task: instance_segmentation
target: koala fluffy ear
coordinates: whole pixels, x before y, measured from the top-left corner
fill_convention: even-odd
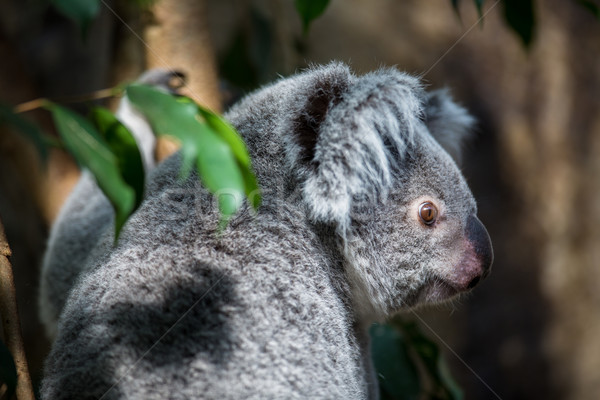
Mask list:
[[[310,217],[315,221],[332,223],[344,234],[351,220],[352,201],[356,199],[367,199],[378,200],[385,197],[391,182],[393,164],[404,154],[408,143],[412,141],[417,125],[420,124],[422,92],[418,80],[395,70],[382,70],[360,77],[353,76],[346,65],[332,64],[309,75],[312,79],[306,89],[304,102],[296,117],[292,135],[295,139],[291,166],[301,181],[303,195]]]
[[[455,161],[460,162],[462,154],[462,146],[465,140],[469,135],[475,123],[475,119],[468,113],[466,109],[456,103],[453,99],[448,89],[439,89],[426,94],[424,108],[424,121],[429,130],[432,135],[438,142],[452,157]]]
[[[341,101],[344,94],[347,90],[353,77],[348,67],[340,63],[332,63],[324,67],[320,67],[310,70],[307,74],[311,79],[302,89],[300,100],[297,104],[298,109],[294,111],[292,143],[288,143],[288,154],[291,158],[290,162],[294,169],[301,166],[312,170],[317,163],[315,159],[315,153],[322,124],[331,109]]]

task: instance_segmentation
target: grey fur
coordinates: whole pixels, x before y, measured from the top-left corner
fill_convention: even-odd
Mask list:
[[[453,101],[452,97],[448,89],[438,89],[427,94],[425,101],[427,110],[428,110],[425,121],[427,126],[431,133],[442,146],[455,160],[460,161],[462,153],[462,145],[465,137],[469,134],[475,124],[474,118],[462,107]]]
[[[332,63],[275,83],[247,96],[225,115],[245,138],[263,194],[263,204],[255,215],[246,207],[234,217],[223,233],[216,232],[219,218],[214,199],[201,187],[196,176],[182,182],[177,179],[181,157],[174,155],[151,172],[146,198],[123,230],[117,246],[112,248],[112,220],[110,208],[88,174],[84,174],[53,228],[42,274],[42,317],[55,343],[47,361],[42,390],[43,399],[95,398],[184,399],[188,398],[225,399],[354,399],[377,398],[377,386],[370,361],[368,329],[371,323],[421,303],[442,301],[469,288],[488,273],[493,254],[487,233],[475,216],[476,204],[456,164],[429,133],[427,96],[416,79],[389,68],[357,78],[344,64]],[[434,113],[436,137],[443,133],[443,118],[452,118],[453,132],[466,131],[473,120],[446,96]],[[418,206],[426,200],[436,203],[440,213],[431,227],[419,221]],[[143,149],[150,135],[145,133],[137,137]]]

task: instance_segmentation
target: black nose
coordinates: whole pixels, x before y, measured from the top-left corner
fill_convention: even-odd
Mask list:
[[[483,268],[482,278],[485,278],[490,272],[494,256],[491,241],[488,233],[486,229],[479,219],[474,214],[468,217],[466,230],[466,234],[469,241],[473,245],[476,255],[480,259],[482,270]],[[476,283],[471,285],[475,286]]]

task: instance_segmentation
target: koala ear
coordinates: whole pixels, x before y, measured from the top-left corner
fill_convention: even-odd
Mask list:
[[[324,67],[320,67],[310,70],[306,74],[309,79],[308,85],[303,81],[298,108],[294,113],[292,132],[292,143],[288,143],[288,154],[292,168],[313,169],[316,164],[315,155],[316,147],[321,126],[330,110],[341,101],[344,94],[347,90],[353,77],[348,67],[340,63],[332,63]]]
[[[468,113],[466,109],[456,103],[453,99],[448,89],[439,89],[426,94],[424,109],[424,121],[429,130],[432,135],[438,142],[452,157],[456,161],[460,163],[463,143],[470,133],[475,123],[475,119]]]
[[[319,72],[295,124],[297,164],[292,166],[303,182],[303,198],[311,218],[315,221],[335,224],[340,232],[347,232],[353,199],[379,199],[386,196],[391,180],[391,168],[412,140],[416,126],[420,121],[422,95],[418,80],[395,70],[383,70],[357,78],[350,73],[347,67],[335,64]]]

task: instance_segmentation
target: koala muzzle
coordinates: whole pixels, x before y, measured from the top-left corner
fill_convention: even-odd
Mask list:
[[[489,275],[493,259],[493,252],[490,238],[487,231],[484,226],[474,214],[468,217],[463,244],[462,255],[458,263],[445,278],[446,283],[448,284],[458,293],[467,291],[475,287],[478,283]]]
[[[465,275],[458,279],[467,285],[461,289],[467,290],[473,288],[483,279],[490,274],[494,256],[490,238],[486,229],[479,219],[474,214],[468,217],[466,229],[467,249],[463,259],[463,265],[459,272]]]

